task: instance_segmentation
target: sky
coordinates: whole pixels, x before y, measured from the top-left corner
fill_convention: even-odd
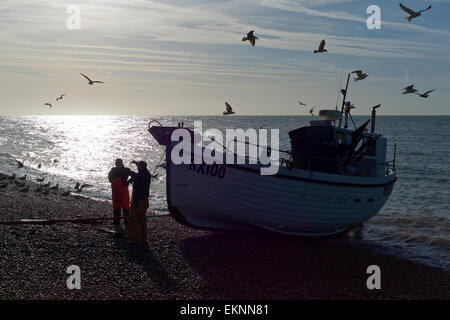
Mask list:
[[[220,115],[225,108],[224,101],[230,103],[238,115],[307,115],[310,108],[300,107],[298,100],[322,109],[335,109],[340,87],[344,87],[348,72],[360,69],[369,75],[364,81],[350,81],[348,100],[357,107],[352,113],[357,116],[370,114],[371,106],[382,104],[378,115],[450,115],[450,18],[450,0],[401,0],[404,5],[417,11],[432,5],[432,9],[410,22],[405,21],[406,13],[399,8],[399,1],[385,0],[358,1],[354,0],[159,0],[0,0],[0,115]],[[371,5],[378,5],[381,11],[381,29],[369,29],[366,22],[370,15],[366,9]],[[420,92],[436,89],[427,100],[415,95],[401,95],[402,89],[413,83]],[[80,29],[68,29],[67,22],[74,17],[71,4],[80,9]],[[251,29],[259,39],[254,47],[240,39]],[[313,54],[322,39],[326,40],[327,53]],[[90,86],[80,73],[106,83]],[[56,102],[56,96],[66,93],[63,100]],[[53,109],[43,106],[45,102],[53,103]]]

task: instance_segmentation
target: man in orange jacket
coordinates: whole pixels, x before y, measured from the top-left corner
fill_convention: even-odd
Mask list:
[[[122,159],[115,159],[115,167],[111,169],[108,175],[108,178],[111,183],[112,191],[113,210],[114,218],[114,224],[120,224],[120,217],[121,209],[123,210],[124,218],[124,222],[127,226],[130,204],[130,199],[128,187],[129,182],[128,181],[128,177],[133,177],[137,174],[128,168],[124,167]]]

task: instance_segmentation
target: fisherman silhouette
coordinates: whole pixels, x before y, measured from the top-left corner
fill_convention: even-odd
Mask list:
[[[132,200],[130,214],[130,223],[129,227],[131,240],[137,244],[143,244],[147,243],[147,226],[146,213],[149,206],[149,192],[152,175],[150,173],[147,168],[147,164],[144,160],[139,162],[133,161],[137,165],[138,173],[130,180],[133,184]]]
[[[128,187],[128,177],[133,177],[137,174],[128,168],[124,167],[122,159],[115,159],[115,167],[111,169],[108,175],[108,178],[111,184],[112,190],[113,212],[114,217],[113,224],[120,224],[120,216],[121,210],[123,210],[124,220],[125,225],[129,224],[128,223],[128,219],[130,204],[130,199]]]

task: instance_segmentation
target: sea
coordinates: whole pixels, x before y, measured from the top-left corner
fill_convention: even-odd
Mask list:
[[[122,158],[127,166],[133,160],[147,160],[150,171],[159,174],[151,183],[150,211],[154,214],[165,214],[167,210],[165,187],[165,170],[157,166],[164,157],[164,150],[148,132],[148,123],[154,119],[165,125],[176,125],[180,122],[192,128],[194,121],[202,120],[203,130],[214,128],[222,130],[229,128],[256,128],[279,129],[281,150],[290,150],[289,131],[309,124],[314,118],[307,116],[158,116],[151,117],[123,116],[0,116],[0,172],[22,176],[27,175],[27,181],[42,177],[65,190],[73,190],[76,182],[91,184],[91,188],[84,189],[81,195],[107,201],[111,199],[110,185],[107,176],[116,158]],[[377,116],[376,131],[388,139],[387,157],[390,161],[394,156],[394,144],[396,148],[396,166],[398,178],[390,199],[375,217],[364,223],[363,227],[336,241],[345,241],[360,247],[401,257],[450,271],[450,116]],[[355,126],[362,125],[370,116],[353,116]],[[16,160],[24,161],[24,167],[19,169]]]

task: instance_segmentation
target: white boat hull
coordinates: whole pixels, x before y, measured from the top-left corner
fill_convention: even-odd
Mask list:
[[[258,165],[174,165],[170,160],[170,142],[166,145],[167,191],[168,209],[178,221],[191,227],[203,229],[248,230],[261,228],[284,234],[313,237],[338,234],[358,225],[374,216],[383,206],[390,196],[396,177],[395,173],[379,177],[360,177],[331,174],[295,169],[290,171],[282,166],[276,176],[261,176]]]

